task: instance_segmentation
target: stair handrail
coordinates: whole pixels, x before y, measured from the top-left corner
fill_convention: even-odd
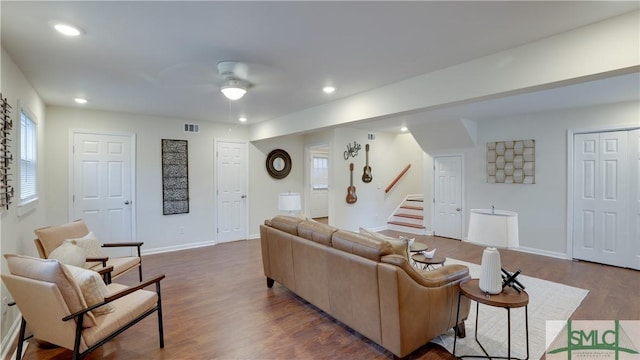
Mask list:
[[[411,164],[408,164],[392,181],[385,189],[385,193],[388,193],[395,185],[405,174],[409,169],[411,166]]]

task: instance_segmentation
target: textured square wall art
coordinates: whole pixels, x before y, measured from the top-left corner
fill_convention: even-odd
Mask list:
[[[535,140],[529,140],[487,142],[487,183],[504,183],[531,184],[535,184]]]
[[[163,194],[163,215],[180,214],[189,212],[188,162],[188,145],[186,140],[176,140],[162,139],[162,172]]]

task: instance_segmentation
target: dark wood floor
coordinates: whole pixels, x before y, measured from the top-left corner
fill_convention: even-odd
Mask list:
[[[259,240],[248,240],[183,251],[145,256],[143,260],[145,276],[163,272],[167,276],[162,285],[165,332],[165,349],[158,349],[157,324],[155,314],[133,327],[91,355],[88,359],[384,359],[394,357],[390,353],[339,323],[278,284],[271,289],[267,289],[262,269]],[[509,269],[520,269],[525,274],[590,290],[589,294],[573,315],[573,319],[640,319],[640,272],[632,270],[581,262],[568,261],[501,249],[503,266]],[[483,248],[456,240],[423,236],[417,236],[418,240],[438,249],[439,254],[480,264]],[[59,349],[41,349],[32,344],[27,351],[25,359],[68,359],[70,351]],[[452,359],[451,355],[437,346],[427,345],[410,354],[409,359]],[[130,273],[116,281],[131,285],[136,282],[136,274]],[[401,234],[393,231],[385,231],[389,236]]]

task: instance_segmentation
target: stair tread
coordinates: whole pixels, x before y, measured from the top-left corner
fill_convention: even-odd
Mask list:
[[[406,199],[406,201],[418,202],[422,202],[425,200],[421,199]]]
[[[424,210],[424,208],[419,206],[404,205],[402,206],[399,207],[403,209],[418,210]]]
[[[400,217],[415,219],[423,220],[424,219],[422,215],[418,215],[405,213],[397,213],[393,216]]]
[[[389,221],[386,223],[396,225],[409,227],[421,229],[425,229],[426,228],[422,225],[415,224],[402,222],[398,221]]]

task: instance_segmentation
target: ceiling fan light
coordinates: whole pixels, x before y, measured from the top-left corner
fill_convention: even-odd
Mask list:
[[[221,91],[228,99],[233,100],[237,100],[241,98],[245,95],[247,91],[246,86],[237,80],[228,80],[221,86]]]

